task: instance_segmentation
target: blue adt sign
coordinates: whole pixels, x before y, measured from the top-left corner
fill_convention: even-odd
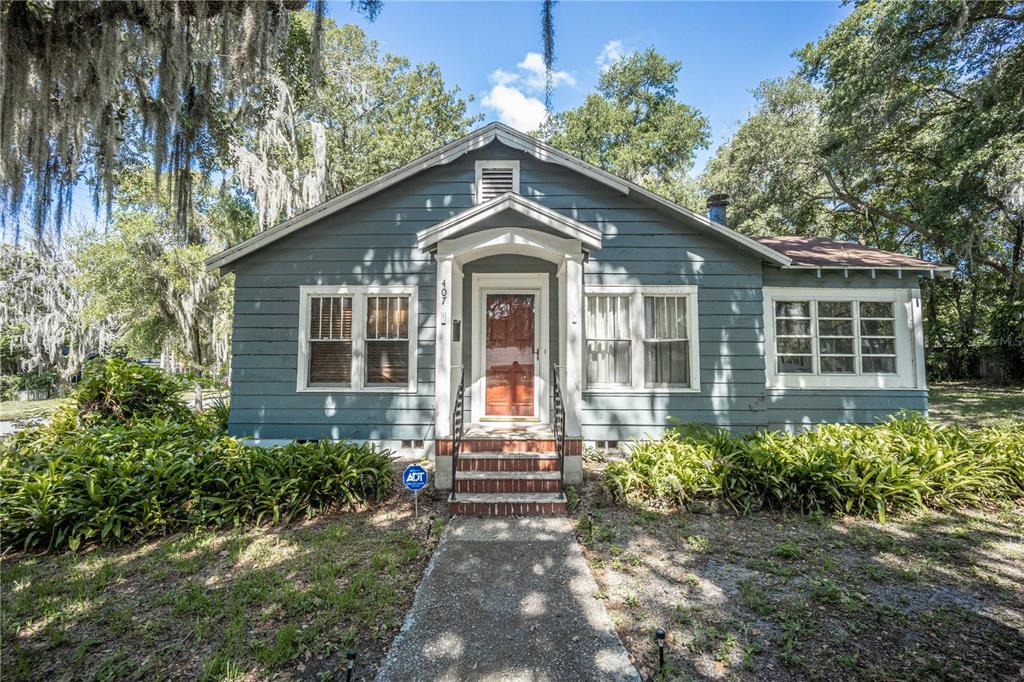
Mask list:
[[[425,487],[428,481],[427,476],[427,471],[422,467],[418,465],[410,465],[404,470],[403,477],[403,483],[409,490],[417,491]]]

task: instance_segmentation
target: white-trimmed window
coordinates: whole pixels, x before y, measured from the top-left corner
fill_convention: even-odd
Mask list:
[[[300,321],[298,345],[297,391],[416,391],[416,287],[338,286],[302,286],[300,290]]]
[[[769,386],[823,388],[906,388],[924,386],[918,369],[923,361],[919,298],[910,290],[811,289],[795,288],[765,288],[766,343],[767,347],[766,370]]]
[[[697,328],[697,288],[692,286],[635,286],[631,287],[589,286],[585,298],[585,324],[586,348],[584,364],[587,391],[699,391],[699,350]]]
[[[480,160],[475,163],[476,183],[476,203],[480,204],[506,193],[519,193],[519,160]]]
[[[627,294],[597,294],[587,296],[585,333],[587,349],[586,370],[586,383],[590,387],[613,386],[631,386],[631,338],[630,309],[631,297]]]

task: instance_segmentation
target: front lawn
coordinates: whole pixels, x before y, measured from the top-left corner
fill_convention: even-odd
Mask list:
[[[61,399],[55,397],[54,399],[30,401],[0,401],[0,421],[18,421],[36,418],[48,418],[55,412],[61,403]]]
[[[947,382],[931,384],[929,388],[929,416],[940,422],[970,427],[1007,426],[1024,427],[1024,386],[1006,386],[987,384],[979,382]]]
[[[760,512],[743,516],[634,509],[603,504],[598,482],[600,464],[588,463],[588,489],[576,518],[578,533],[619,632],[645,680],[657,671],[656,627],[668,630],[667,680],[699,678],[753,680],[827,679],[1015,679],[1024,672],[1024,506],[957,513],[925,512],[880,524],[864,518]]]
[[[407,496],[397,496],[370,511],[331,514],[318,520],[284,527],[180,534],[141,545],[76,554],[40,555],[2,560],[2,631],[5,680],[95,679],[267,679],[279,673],[305,679],[329,679],[330,672],[344,669],[346,651],[358,651],[357,679],[371,679],[410,604],[437,535],[428,540],[424,515],[415,531],[411,527],[411,511]]]

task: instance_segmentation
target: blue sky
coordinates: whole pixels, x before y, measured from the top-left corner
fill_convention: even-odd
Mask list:
[[[702,111],[711,120],[713,146],[699,154],[695,171],[699,172],[717,145],[725,141],[753,104],[750,92],[761,80],[788,75],[797,64],[791,53],[818,38],[851,9],[836,2],[578,2],[563,0],[555,9],[559,77],[553,104],[556,111],[580,105],[598,81],[601,60],[619,52],[653,47],[670,58],[682,62],[678,98]],[[448,85],[458,85],[465,94],[475,96],[470,113],[484,113],[486,121],[499,120],[526,129],[537,121],[543,110],[539,74],[539,0],[520,2],[408,2],[384,0],[383,11],[372,24],[351,11],[347,2],[330,4],[329,12],[338,23],[357,22],[386,51],[406,56],[415,62],[437,62]]]

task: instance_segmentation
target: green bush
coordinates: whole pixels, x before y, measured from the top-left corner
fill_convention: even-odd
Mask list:
[[[189,420],[191,412],[179,395],[185,387],[182,379],[158,368],[141,365],[116,358],[94,360],[86,365],[80,381],[72,394],[68,408],[74,412],[81,423],[89,424],[131,421],[159,417]]]
[[[45,428],[21,432],[0,445],[0,523],[8,546],[44,548],[77,547],[84,541],[145,537],[196,526],[289,521],[302,514],[311,516],[331,506],[379,500],[391,489],[393,478],[389,453],[364,445],[327,442],[296,444],[272,448],[251,447],[227,436],[217,435],[214,428],[199,420],[181,423],[159,417],[130,424],[87,427],[61,434]]]
[[[77,549],[83,542],[120,540],[157,535],[188,527],[289,521],[300,515],[312,516],[331,506],[376,501],[386,495],[393,486],[390,453],[369,446],[328,442],[294,444],[272,448],[248,446],[223,434],[227,410],[217,406],[200,414],[191,412],[178,397],[178,382],[161,371],[112,359],[91,364],[81,383],[49,425],[22,431],[0,442],[0,522],[6,546]]]
[[[734,437],[724,432],[686,425],[668,431],[662,439],[635,442],[628,459],[610,463],[605,471],[603,485],[617,500],[664,506],[682,506],[695,499],[723,499],[739,511],[762,505],[808,512],[814,510],[874,516],[884,521],[888,513],[910,509],[963,507],[1024,496],[1024,429],[992,429],[970,430],[936,425],[919,416],[905,416],[876,426],[827,425],[799,434],[766,432]]]

